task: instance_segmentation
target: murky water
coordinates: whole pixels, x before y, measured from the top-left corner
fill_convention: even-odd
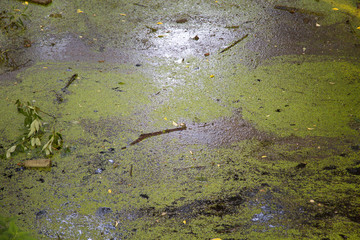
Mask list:
[[[25,20],[26,30],[1,31],[0,52],[2,57],[0,74],[0,151],[1,157],[0,217],[17,217],[16,225],[38,239],[286,239],[357,239],[360,235],[359,169],[360,75],[359,20],[356,2],[348,0],[325,1],[194,1],[179,3],[168,1],[61,1],[54,0],[49,6],[29,4],[29,20]],[[8,160],[4,154],[21,133],[23,119],[13,104],[17,99],[34,102],[41,110],[56,116],[56,129],[63,134],[65,147],[52,157],[52,167],[48,169],[27,169],[16,164],[25,160],[45,157],[35,151],[15,154]],[[10,11],[12,6],[23,10],[22,2],[1,1],[0,8]],[[74,73],[79,76],[65,91],[61,90]],[[51,126],[53,119],[44,114],[43,121]],[[157,133],[136,142],[141,134]],[[187,128],[175,131],[183,123]]]

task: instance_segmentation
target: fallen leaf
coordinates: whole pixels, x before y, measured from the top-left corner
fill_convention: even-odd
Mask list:
[[[337,8],[332,8],[332,10],[336,11],[340,10]]]
[[[360,26],[356,28],[356,29],[360,30]]]
[[[178,124],[177,123],[173,121],[172,123],[174,126],[178,126]]]
[[[210,75],[210,78],[213,78],[214,76],[215,75]]]
[[[205,53],[204,56],[206,56],[206,57],[210,55],[210,53]]]
[[[126,14],[122,13],[119,14],[122,16],[126,16]]]
[[[315,203],[315,201],[311,199],[309,202],[311,203]]]
[[[262,158],[267,158],[267,156],[265,155],[263,155]]]
[[[317,23],[316,22],[316,27],[320,27],[321,25]]]
[[[183,223],[186,224],[186,220],[184,220]]]
[[[161,22],[157,22],[158,25],[164,24]]]
[[[164,116],[164,120],[167,120],[166,116],[165,118]]]
[[[77,9],[77,13],[83,13],[83,11],[79,9]]]
[[[213,238],[210,240],[223,240],[220,238]]]
[[[112,190],[110,189],[109,188],[108,193],[112,193]]]
[[[28,160],[24,161],[24,164],[22,164],[26,167],[51,167],[51,160],[49,159],[36,159],[34,160]]]
[[[309,130],[314,130],[314,128],[306,128]]]

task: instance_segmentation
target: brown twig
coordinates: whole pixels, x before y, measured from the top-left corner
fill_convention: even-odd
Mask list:
[[[247,33],[246,35],[242,37],[242,38],[237,40],[234,42],[229,46],[220,51],[220,53],[222,53],[228,50],[233,47],[237,44],[249,36],[248,35]]]
[[[186,130],[187,128],[185,124],[181,125],[183,126],[177,128],[169,129],[164,130],[155,132],[142,134],[134,141],[129,144],[130,145],[134,145],[142,141],[147,138],[164,134],[172,132]],[[121,148],[124,149],[126,149],[126,147]]]

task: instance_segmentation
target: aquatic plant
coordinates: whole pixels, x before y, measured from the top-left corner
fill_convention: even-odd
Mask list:
[[[20,229],[16,224],[16,219],[14,218],[7,218],[0,216],[0,240],[6,240],[10,239],[15,240],[36,240],[28,233],[20,230]]]
[[[28,15],[24,12],[26,12],[28,8],[27,4],[24,9],[14,8],[13,6],[11,10],[4,10],[0,12],[0,29],[6,32],[8,32],[11,30],[21,29],[25,29],[26,28],[24,22],[24,21],[29,19]]]
[[[8,149],[6,153],[6,157],[10,158],[12,153],[17,151],[21,152],[30,151],[39,147],[42,147],[41,152],[45,152],[46,155],[50,155],[53,154],[53,150],[61,150],[63,143],[62,135],[58,132],[55,131],[55,127],[53,125],[51,133],[47,134],[45,127],[41,117],[40,117],[39,113],[45,114],[55,119],[55,117],[51,115],[40,110],[40,108],[29,103],[24,104],[18,99],[15,104],[17,105],[17,111],[21,114],[25,116],[24,123],[24,131],[15,144]],[[47,135],[48,135],[48,140],[43,146],[42,144],[42,139]]]

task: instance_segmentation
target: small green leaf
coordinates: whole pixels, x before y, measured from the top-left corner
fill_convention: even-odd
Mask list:
[[[35,143],[37,146],[41,146],[41,142],[39,138],[35,138]]]
[[[50,155],[50,152],[47,148],[45,151],[46,155]]]
[[[10,153],[14,152],[17,146],[18,145],[14,145],[7,151],[10,151]]]
[[[11,156],[11,151],[10,153],[8,149],[6,153],[6,158],[10,158]]]
[[[35,144],[35,138],[31,138],[31,146],[33,146],[34,148]]]
[[[16,226],[14,221],[11,221],[9,224],[9,228],[8,229],[9,233],[13,234],[13,235],[17,233],[18,231],[18,227]]]

